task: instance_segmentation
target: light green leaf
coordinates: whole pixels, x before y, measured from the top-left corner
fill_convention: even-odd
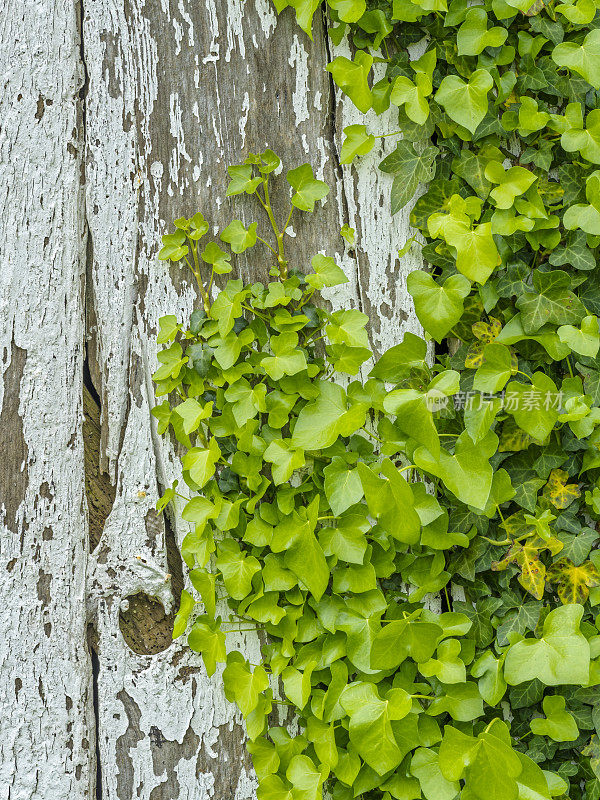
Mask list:
[[[572,350],[581,355],[586,356],[591,358],[595,358],[600,347],[600,335],[598,319],[595,315],[590,315],[583,318],[579,329],[569,325],[561,326],[557,332],[560,340],[569,346]]]
[[[337,12],[339,18],[342,22],[351,23],[357,22],[363,15],[366,9],[366,4],[365,0],[328,0],[328,5]]]
[[[252,165],[239,165],[235,166],[228,166],[227,171],[232,179],[227,188],[226,195],[228,197],[244,193],[253,194],[258,186],[264,181],[261,177],[252,177]]]
[[[307,163],[287,172],[287,180],[295,191],[292,197],[291,201],[294,206],[301,210],[314,212],[314,206],[316,202],[324,198],[329,192],[329,187],[322,181],[315,179],[312,168],[309,163]]]
[[[213,477],[215,470],[215,466],[221,455],[221,451],[214,437],[210,439],[208,448],[191,448],[182,459],[183,469],[188,471],[191,479],[196,484],[201,488]]]
[[[424,125],[429,115],[429,105],[426,99],[432,92],[432,85],[431,76],[418,72],[415,76],[414,82],[404,76],[400,76],[395,79],[390,96],[391,103],[398,106],[404,106],[408,118],[418,125]]]
[[[508,209],[512,207],[516,198],[526,192],[538,178],[535,174],[523,167],[513,166],[506,171],[500,161],[491,161],[486,166],[485,175],[486,179],[497,186],[491,190],[490,195],[499,209]]]
[[[581,45],[571,42],[564,42],[556,46],[552,53],[552,58],[559,67],[566,67],[579,74],[591,85],[596,89],[600,89],[600,30],[594,29],[587,34]]]
[[[197,620],[194,624],[188,636],[188,643],[191,649],[201,653],[207,672],[208,676],[213,675],[216,669],[217,662],[225,662],[226,658],[225,635],[216,625],[207,623],[201,620]]]
[[[220,237],[222,241],[229,243],[234,253],[238,254],[255,245],[257,237],[257,223],[251,223],[247,230],[240,220],[234,220],[221,232]]]
[[[504,27],[493,27],[488,30],[487,25],[488,19],[486,11],[482,8],[476,7],[468,9],[463,23],[457,32],[457,42],[459,55],[475,56],[480,54],[487,47],[499,47],[505,42],[509,32]]]
[[[405,332],[401,343],[393,346],[383,353],[369,374],[370,377],[374,377],[389,383],[397,383],[410,372],[411,368],[424,368],[427,354],[427,345],[424,339],[410,332]]]
[[[557,400],[558,390],[552,379],[542,372],[537,372],[533,375],[531,384],[511,381],[506,388],[505,401],[505,410],[512,414],[519,427],[535,439],[542,441],[549,435],[558,419],[558,404]]]
[[[371,108],[373,100],[371,90],[368,83],[368,78],[373,62],[373,57],[365,52],[360,50],[355,53],[354,61],[342,56],[337,56],[326,68],[331,73],[335,83],[352,101],[359,111],[365,113]]]
[[[203,262],[211,264],[216,274],[226,274],[230,272],[232,268],[230,262],[231,256],[220,248],[214,241],[207,244],[207,245],[201,255]]]
[[[183,421],[183,429],[187,436],[192,432],[198,429],[201,421],[210,417],[212,412],[212,403],[208,403],[203,406],[193,398],[187,398],[184,402],[176,406],[173,411],[181,417]]]
[[[474,134],[476,129],[487,113],[488,105],[487,95],[493,86],[493,80],[489,72],[483,68],[474,71],[467,83],[455,74],[444,77],[435,96],[436,101],[442,106],[450,118]]]
[[[180,605],[175,617],[172,638],[175,639],[182,635],[186,630],[190,614],[191,614],[195,606],[195,601],[191,594],[184,589],[181,594]]]
[[[348,283],[348,279],[343,271],[335,262],[333,258],[318,254],[312,258],[311,263],[315,273],[306,275],[306,283],[312,288],[316,290],[320,290],[324,288]]]
[[[353,347],[369,348],[369,343],[368,336],[365,327],[369,320],[368,315],[354,309],[335,311],[330,317],[325,330],[327,337],[332,344],[343,344]]]
[[[457,439],[453,456],[441,447],[440,455],[437,459],[424,447],[417,448],[413,456],[415,464],[422,469],[442,479],[447,488],[462,502],[481,510],[485,509],[492,484],[493,472],[488,460],[496,451],[498,444],[498,438],[491,430],[476,445],[465,430]]]
[[[583,613],[583,607],[578,604],[569,604],[552,610],[545,619],[541,639],[525,639],[512,645],[507,653],[504,670],[505,678],[508,684],[515,685],[537,678],[543,683],[550,686],[569,684],[586,685],[589,679],[590,649],[587,639],[580,633],[579,626]]]
[[[223,673],[223,682],[227,699],[237,704],[245,718],[258,706],[260,694],[269,687],[268,677],[263,667],[259,666],[252,671],[241,653],[233,651],[227,657],[227,664]]]
[[[567,106],[565,113],[565,119],[569,127],[561,135],[561,147],[568,152],[580,152],[583,157],[595,164],[600,164],[600,109],[594,109],[588,113],[584,125],[582,109],[580,103],[572,103]]]
[[[371,666],[375,669],[387,670],[397,668],[408,656],[418,663],[427,662],[435,651],[438,642],[443,632],[440,626],[431,622],[421,622],[410,618],[390,622],[375,636],[372,647],[371,656]]]
[[[335,516],[339,516],[350,507],[361,500],[363,496],[363,490],[359,472],[355,469],[349,469],[347,464],[343,458],[335,456],[323,472],[325,477],[324,488],[326,497]]]
[[[437,342],[441,342],[445,336],[461,318],[464,309],[463,302],[470,292],[471,285],[468,279],[462,275],[455,275],[448,277],[441,287],[430,274],[423,271],[418,270],[410,273],[407,279],[407,289],[413,298],[417,315],[424,328],[434,337]]]
[[[486,393],[495,393],[503,389],[513,372],[512,358],[510,351],[506,346],[492,342],[485,346],[483,352],[483,363],[476,371],[473,383],[474,390]]]
[[[261,568],[260,562],[253,556],[249,556],[241,550],[236,541],[232,539],[226,539],[218,544],[218,554],[216,565],[223,577],[225,587],[229,595],[236,600],[242,600],[250,594],[252,589],[252,578]]]
[[[293,794],[294,800],[321,800],[322,794],[322,785],[328,773],[328,769],[323,764],[320,769],[316,767],[312,760],[306,755],[296,755],[291,760],[286,772],[286,777],[294,785]]]
[[[363,424],[365,412],[362,412],[362,419],[354,413],[352,409],[347,410],[346,394],[343,388],[339,385],[324,381],[320,381],[315,385],[319,390],[319,397],[305,406],[298,416],[292,437],[292,446],[306,450],[319,450],[330,446],[336,441],[339,435],[349,435]]]
[[[355,124],[344,128],[345,139],[342,144],[340,159],[340,164],[348,164],[352,162],[355,157],[366,155],[373,149],[375,142],[375,138],[372,134],[367,134],[365,125]]]
[[[460,789],[459,781],[448,781],[441,772],[438,753],[429,748],[419,747],[415,751],[412,757],[410,768],[411,774],[418,778],[422,792],[427,800],[454,800]]]
[[[496,719],[476,738],[465,734],[450,726],[446,726],[444,737],[439,752],[439,761],[441,772],[448,781],[464,779],[466,790],[481,800],[516,800],[519,795],[516,779],[522,772],[522,766],[517,753],[512,749],[510,737],[506,724]]]
[[[548,736],[554,741],[561,742],[575,741],[579,735],[578,727],[574,718],[565,708],[566,704],[565,698],[561,696],[546,696],[543,701],[543,707],[545,718],[535,718],[531,720],[530,726],[533,733],[537,735]]]
[[[300,449],[291,448],[289,445],[289,440],[274,439],[264,452],[263,457],[265,461],[272,464],[272,471],[273,481],[275,485],[280,485],[287,482],[290,478],[295,470],[300,468],[305,464],[304,452]]]
[[[440,448],[438,435],[432,412],[433,402],[436,398],[414,389],[401,389],[390,392],[385,398],[383,403],[384,409],[388,414],[396,415],[396,424],[405,434],[424,446],[435,456],[439,455]]]
[[[339,702],[350,717],[349,732],[351,742],[359,754],[374,771],[382,775],[398,766],[403,756],[394,736],[392,721],[403,719],[410,711],[412,704],[411,696],[401,688],[389,690],[382,699],[373,683],[359,683],[349,684],[342,694]]]
[[[471,673],[474,677],[479,678],[478,685],[480,694],[485,702],[492,706],[496,706],[504,696],[507,688],[502,669],[504,660],[503,658],[496,658],[491,650],[487,650],[481,655],[473,665],[471,669]]]
[[[414,497],[410,486],[396,467],[389,459],[385,459],[378,469],[384,477],[379,477],[376,473],[377,467],[373,469],[360,462],[357,467],[361,480],[369,512],[390,535],[399,540],[408,544],[415,544],[418,540],[421,526],[419,517],[414,508]]]

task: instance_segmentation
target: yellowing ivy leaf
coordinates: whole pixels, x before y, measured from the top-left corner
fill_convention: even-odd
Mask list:
[[[566,604],[575,603],[584,603],[589,595],[589,589],[600,585],[600,575],[591,560],[577,566],[568,558],[561,558],[548,569],[547,577],[550,582],[557,584],[557,593],[562,603]]]
[[[581,492],[577,484],[567,484],[568,473],[560,469],[553,469],[550,473],[549,478],[543,493],[556,508],[562,510],[567,508],[573,501],[581,496]]]
[[[475,337],[485,343],[492,343],[501,331],[502,325],[500,321],[494,317],[490,317],[489,322],[479,321],[472,325],[472,330]]]
[[[507,568],[511,563],[515,563],[521,570],[518,580],[525,590],[534,596],[538,600],[542,598],[544,592],[546,569],[544,564],[538,558],[539,553],[538,548],[528,543],[524,544],[515,541],[509,549],[505,557],[500,561],[492,563],[491,568],[495,571],[501,571]]]

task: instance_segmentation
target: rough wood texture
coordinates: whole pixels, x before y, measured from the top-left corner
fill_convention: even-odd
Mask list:
[[[87,551],[82,439],[83,283],[82,264],[83,236],[82,137],[80,90],[83,80],[79,50],[78,25],[74,3],[51,0],[25,0],[6,9],[1,27],[0,168],[0,410],[0,705],[0,799],[5,800],[82,800],[93,796],[94,758],[94,725],[91,710],[91,670],[86,648],[85,580]]]
[[[6,302],[1,308],[4,343],[6,392],[0,436],[8,430],[3,480],[4,539],[1,558],[14,570],[3,584],[2,620],[11,644],[1,649],[0,685],[8,707],[15,692],[11,669],[20,669],[18,689],[27,716],[0,741],[0,800],[84,800],[94,780],[94,724],[87,714],[93,685],[85,647],[85,605],[93,634],[100,788],[102,800],[250,800],[256,789],[240,719],[224,699],[218,674],[209,681],[198,658],[168,636],[183,577],[175,545],[184,534],[174,517],[168,526],[153,510],[157,498],[179,473],[177,454],[157,436],[151,421],[158,317],[168,312],[188,316],[196,298],[188,280],[155,259],[161,235],[175,217],[201,210],[218,225],[251,215],[247,200],[225,200],[226,165],[269,145],[281,155],[287,168],[308,159],[333,189],[324,207],[314,216],[295,215],[293,262],[303,268],[317,250],[336,256],[352,280],[329,298],[334,306],[360,308],[371,316],[373,345],[379,352],[399,340],[402,329],[417,329],[405,288],[405,274],[416,265],[408,257],[399,265],[395,254],[409,234],[406,215],[389,219],[389,180],[375,169],[382,152],[373,152],[357,170],[339,166],[341,128],[358,120],[357,112],[336,94],[324,65],[332,58],[320,19],[311,44],[287,11],[278,21],[268,0],[83,0],[81,55],[72,5],[65,0],[40,0],[25,13],[4,31],[15,79],[1,101],[13,115],[0,141],[3,170],[12,162],[2,201],[12,209],[2,217],[8,246],[3,275]],[[84,432],[92,553],[84,551],[81,346],[85,311],[89,373]],[[49,74],[29,70],[43,15],[48,16],[48,40],[36,56]],[[241,264],[246,277],[265,279],[265,263],[252,250]],[[80,282],[83,214],[88,224],[86,292]],[[357,248],[349,250],[337,232],[345,221],[357,229]],[[239,634],[251,662],[258,659],[258,640]],[[84,139],[85,203],[80,188],[81,135]],[[371,119],[373,131],[393,131],[388,118]],[[42,638],[46,620],[52,625],[50,637]],[[88,80],[79,98],[83,66]],[[38,693],[37,679],[51,688]],[[15,52],[24,63],[15,70]]]

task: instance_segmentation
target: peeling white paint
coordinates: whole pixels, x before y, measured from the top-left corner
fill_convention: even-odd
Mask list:
[[[300,41],[298,35],[295,33],[288,63],[290,66],[295,68],[296,85],[292,97],[293,108],[297,125],[303,122],[309,118],[308,105],[308,54],[304,47]]]
[[[3,89],[0,98],[0,228],[0,393],[2,468],[0,524],[0,729],[0,800],[89,800],[93,797],[94,751],[91,668],[86,646],[85,580],[87,556],[83,461],[81,388],[84,338],[82,281],[85,247],[84,210],[81,180],[82,138],[78,104],[82,78],[75,4],[38,0],[4,8],[0,60]]]
[[[241,147],[244,148],[245,144],[246,136],[245,129],[247,124],[250,107],[250,103],[249,96],[248,92],[245,92],[243,101],[242,106],[242,115],[239,121],[239,131],[241,139]]]

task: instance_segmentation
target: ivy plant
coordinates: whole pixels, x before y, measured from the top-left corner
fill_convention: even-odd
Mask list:
[[[229,168],[228,196],[246,194],[263,218],[247,225],[235,219],[206,245],[211,227],[202,214],[175,221],[175,232],[165,235],[159,258],[180,264],[196,280],[201,303],[186,321],[169,315],[160,319],[156,395],[163,399],[153,410],[159,433],[174,437],[181,447],[183,484],[168,487],[157,508],[171,507],[190,527],[180,549],[190,574],[173,631],[201,655],[209,675],[220,671],[226,695],[242,711],[258,782],[258,800],[319,800],[326,788],[336,800],[452,800],[456,797],[505,800],[598,796],[600,635],[593,609],[600,599],[596,520],[600,519],[597,373],[593,356],[572,352],[571,341],[589,352],[598,333],[587,318],[593,316],[593,289],[571,273],[546,264],[545,227],[528,265],[525,233],[498,240],[479,196],[472,196],[458,177],[437,177],[415,207],[414,220],[431,240],[433,271],[413,273],[409,286],[424,326],[439,343],[448,335],[460,339],[460,347],[430,360],[426,339],[411,334],[373,361],[366,315],[355,309],[328,311],[319,294],[348,280],[332,256],[315,253],[310,265],[296,265],[288,255],[290,219],[312,212],[329,191],[306,163],[278,178],[280,159],[269,149]],[[523,197],[521,215],[544,204],[538,186],[498,162],[483,178],[503,204]],[[254,262],[264,264],[265,282],[247,284],[234,273],[235,255],[254,247]],[[261,631],[261,660],[254,665],[235,647],[232,632]],[[288,180],[289,209],[274,208],[270,199],[272,182]],[[433,612],[430,596],[442,594],[442,608]],[[556,247],[590,247],[578,238]],[[548,188],[542,196],[556,198],[558,189]],[[513,309],[514,292],[525,301]]]
[[[461,724],[489,724],[487,704],[501,703],[508,729],[505,758],[490,753],[486,762],[501,765],[495,778],[476,767],[485,752],[482,744],[466,744],[464,726],[434,746],[444,780],[467,780],[466,794],[503,798],[530,796],[512,773],[525,755],[544,770],[550,790],[566,797],[599,800],[600,786],[597,643],[600,590],[598,527],[600,504],[600,375],[598,371],[600,288],[597,260],[600,241],[599,149],[600,17],[596,1],[546,2],[541,0],[327,0],[330,36],[336,46],[346,36],[352,56],[336,56],[328,68],[337,86],[369,119],[344,131],[345,165],[371,152],[378,139],[376,116],[392,111],[398,118],[398,145],[379,165],[391,177],[391,212],[396,213],[424,186],[410,212],[410,222],[419,232],[425,269],[409,275],[408,288],[426,335],[436,341],[436,372],[457,372],[457,391],[430,425],[416,386],[405,383],[383,401],[392,425],[414,440],[404,453],[425,474],[433,477],[435,497],[450,523],[425,541],[443,557],[435,566],[453,587],[446,600],[447,611],[466,615],[473,625],[459,641],[475,650],[466,670],[476,681],[484,711]],[[303,29],[310,35],[315,4],[301,0],[278,0],[277,9],[292,5]],[[417,557],[411,549],[399,567],[407,583],[423,580]],[[453,797],[459,787],[439,785],[433,795]],[[448,532],[468,538],[448,547]],[[422,780],[411,797],[428,796]],[[481,788],[468,787],[468,776],[481,778]],[[404,798],[377,782],[377,792]],[[426,582],[428,590],[440,591],[436,581]]]

